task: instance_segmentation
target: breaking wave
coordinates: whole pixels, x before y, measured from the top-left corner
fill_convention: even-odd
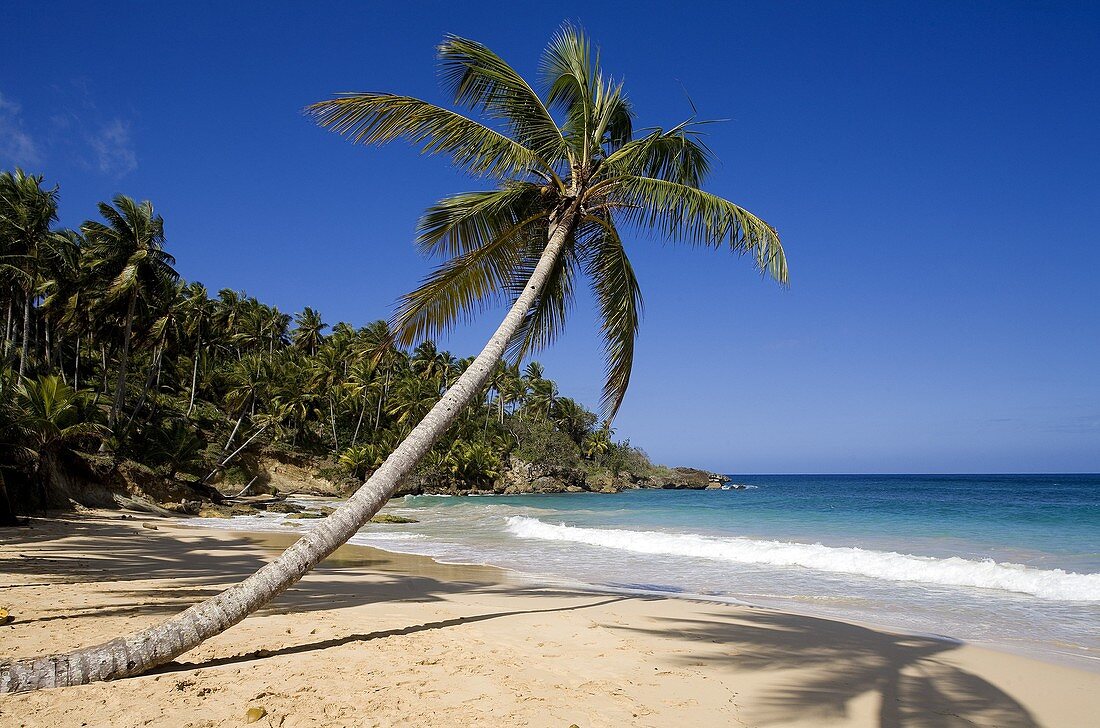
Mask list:
[[[855,575],[897,582],[908,582],[989,589],[1028,594],[1050,600],[1079,601],[1100,601],[1100,574],[1079,574],[1058,569],[1046,570],[990,560],[971,560],[958,557],[938,558],[856,548],[751,539],[742,537],[720,538],[689,534],[590,528],[550,524],[524,516],[512,516],[507,519],[507,531],[520,538],[570,542],[645,554],[690,557],[744,564],[807,568],[823,572]]]

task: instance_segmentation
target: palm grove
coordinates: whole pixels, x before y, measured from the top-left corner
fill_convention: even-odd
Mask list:
[[[404,346],[422,341],[504,301],[511,306],[481,353],[456,367],[430,356],[420,355],[421,368],[435,372],[434,377],[405,377],[404,411],[389,408],[399,442],[370,441],[383,447],[364,456],[387,454],[363,485],[339,508],[279,556],[240,583],[148,629],[67,654],[18,661],[0,666],[0,691],[26,690],[135,675],[174,658],[240,621],[287,589],[364,525],[426,457],[431,459],[448,433],[473,430],[494,418],[481,403],[494,388],[504,421],[518,399],[500,374],[506,355],[514,362],[552,343],[562,330],[579,281],[588,280],[598,308],[608,367],[601,410],[606,423],[614,416],[628,387],[642,300],[621,232],[654,233],[671,240],[748,254],[760,270],[785,284],[786,262],[776,230],[738,205],[699,188],[709,169],[709,155],[691,122],[668,129],[635,130],[633,111],[621,84],[602,73],[595,50],[583,32],[567,25],[547,46],[540,65],[541,93],[496,54],[480,43],[449,35],[438,49],[442,81],[456,103],[471,109],[479,120],[413,97],[374,92],[342,95],[306,109],[319,124],[358,144],[379,145],[402,137],[428,154],[447,154],[459,169],[491,182],[489,190],[452,195],[429,208],[420,221],[418,243],[423,250],[444,259],[419,288],[401,299],[390,334]],[[247,350],[199,367],[210,380],[239,372],[225,393],[235,414],[303,436],[323,437],[317,424],[329,412],[334,450],[342,436],[335,402],[355,367],[335,342],[320,339],[321,322],[311,313],[302,314],[292,347],[276,345],[278,335],[287,331],[256,303],[256,312],[231,323],[230,331],[240,327]],[[141,278],[141,267],[171,264],[158,244],[126,263],[105,296],[126,338],[128,316],[147,305],[148,293],[126,294],[127,280],[152,282],[156,277]],[[164,377],[167,324],[149,327],[140,397],[155,397],[156,376]],[[284,358],[313,399],[296,392],[267,392],[263,365],[282,366]],[[146,419],[146,414],[131,415],[117,389],[109,416],[115,433],[123,420]],[[543,401],[521,403],[532,417],[556,412],[551,392]],[[584,443],[595,418],[581,414],[573,443]],[[127,342],[116,345],[118,366],[127,371]],[[380,357],[367,355],[364,366],[387,366]],[[360,404],[343,413],[371,416]],[[351,400],[364,395],[352,385],[345,390]],[[259,402],[271,402],[270,411],[262,412]],[[178,316],[190,326],[197,316]],[[323,382],[309,389],[311,377]]]
[[[3,470],[10,494],[0,493],[0,521],[12,522],[13,512],[65,506],[85,495],[72,489],[66,472],[106,451],[106,466],[126,457],[196,488],[196,497],[210,493],[201,482],[246,478],[230,457],[222,474],[217,467],[245,443],[253,450],[263,446],[330,455],[339,473],[360,479],[374,470],[470,363],[425,341],[409,352],[393,346],[389,325],[380,320],[358,330],[343,322],[329,328],[317,311],[308,307],[293,317],[244,294],[225,288],[214,297],[200,284],[181,281],[165,248],[163,222],[150,205],[121,196],[99,206],[100,220],[88,220],[77,230],[54,230],[59,194],[39,177],[17,171],[0,173],[0,260],[4,271],[2,403],[0,427],[10,455]],[[498,476],[505,454],[597,468],[637,467],[645,458],[627,445],[611,441],[611,431],[578,402],[561,395],[536,361],[521,366],[500,362],[480,396],[468,404],[459,424],[438,442],[421,466],[423,481],[469,487],[484,485]]]

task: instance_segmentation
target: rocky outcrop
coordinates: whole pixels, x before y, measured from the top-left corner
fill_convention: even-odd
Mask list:
[[[517,458],[509,458],[505,469],[494,485],[493,491],[504,494],[553,493],[567,492],[571,489],[575,492],[588,490],[585,471],[573,468],[546,467],[526,462]]]
[[[722,484],[730,480],[728,476],[713,473],[689,467],[676,467],[647,477],[641,487],[668,489],[679,489],[702,490],[710,488],[720,488]]]
[[[105,507],[121,507],[163,515],[198,515],[206,517],[229,517],[264,510],[286,513],[293,518],[312,516],[301,513],[302,508],[285,500],[287,494],[343,498],[361,484],[359,480],[342,476],[328,459],[265,448],[241,469],[251,485],[244,494],[240,483],[217,483],[217,488],[193,482],[167,478],[145,466],[129,461],[118,462],[109,456],[73,455],[44,464],[51,484],[48,507],[67,507],[71,504]],[[668,468],[656,466],[643,473],[612,473],[607,470],[531,463],[514,457],[507,457],[498,477],[491,483],[479,486],[445,481],[422,474],[410,477],[396,494],[503,495],[595,492],[612,493],[641,488],[699,490],[721,488],[730,478],[688,467]]]
[[[586,470],[579,468],[549,466],[527,462],[514,457],[508,457],[499,477],[491,484],[478,487],[469,487],[464,484],[446,483],[421,475],[410,478],[395,496],[430,494],[467,495],[495,494],[504,495],[546,493],[571,493],[582,492],[615,493],[630,489],[646,488],[659,489],[698,489],[717,488],[728,481],[728,477],[692,468],[656,468],[646,474],[626,473],[614,474],[606,470]]]
[[[345,495],[360,483],[354,479],[344,478],[335,476],[331,478],[324,475],[335,471],[332,463],[322,458],[312,457],[269,448],[261,452],[256,462],[256,480],[249,493],[291,493],[337,497]]]

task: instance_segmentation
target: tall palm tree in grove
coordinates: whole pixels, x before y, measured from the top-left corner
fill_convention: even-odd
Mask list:
[[[200,362],[204,349],[204,336],[208,336],[208,330],[215,314],[215,304],[209,297],[207,289],[200,283],[195,282],[188,285],[186,292],[185,310],[186,314],[186,330],[189,335],[194,338],[194,352],[189,403],[185,414],[189,417],[194,407],[198,383],[198,374]]]
[[[296,327],[292,335],[294,345],[313,356],[324,339],[322,332],[328,325],[322,321],[321,313],[310,307],[306,307],[303,311],[295,316]]]
[[[395,334],[403,343],[419,340],[500,301],[510,301],[508,312],[479,355],[356,493],[312,531],[246,580],[152,628],[67,654],[21,661],[0,667],[0,690],[26,690],[137,674],[169,660],[235,624],[282,592],[347,540],[382,507],[401,481],[482,391],[492,370],[510,348],[517,357],[550,343],[561,330],[579,277],[586,276],[596,295],[606,344],[607,376],[603,402],[605,420],[614,416],[628,385],[642,300],[620,230],[654,231],[672,239],[751,255],[758,266],[782,283],[788,277],[784,254],[776,230],[736,204],[699,188],[708,168],[708,155],[691,124],[635,133],[631,107],[620,85],[600,70],[595,51],[583,33],[567,25],[547,46],[541,64],[541,94],[503,60],[481,43],[451,36],[438,49],[443,81],[456,101],[484,117],[483,122],[416,98],[377,92],[349,94],[315,104],[307,111],[317,122],[359,144],[381,144],[403,137],[430,153],[449,154],[460,169],[496,182],[492,189],[450,196],[428,209],[420,223],[419,246],[447,260],[402,301],[395,319]]]
[[[139,301],[151,302],[164,288],[165,279],[175,280],[179,277],[173,267],[175,259],[164,250],[163,218],[155,213],[149,200],[139,203],[124,195],[116,195],[112,204],[100,203],[98,208],[106,223],[87,221],[82,227],[93,259],[93,267],[109,281],[104,297],[105,307],[125,306],[122,315],[123,328],[116,388],[108,422],[109,426],[114,427],[124,402],[129,359],[133,336],[133,327]]]
[[[16,284],[22,295],[23,319],[19,376],[24,376],[29,358],[34,300],[38,294],[42,261],[54,237],[51,226],[57,220],[58,188],[46,189],[42,187],[44,177],[25,174],[22,170],[0,173],[0,267]]]

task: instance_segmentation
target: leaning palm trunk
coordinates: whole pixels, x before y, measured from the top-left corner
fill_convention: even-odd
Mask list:
[[[492,337],[476,359],[380,467],[348,501],[275,559],[247,579],[155,626],[129,636],[66,654],[18,661],[0,666],[0,692],[18,692],[114,679],[139,674],[175,658],[234,625],[278,596],[344,543],[383,506],[401,482],[481,390],[509,344],[522,327],[524,319],[538,299],[576,221],[577,202],[572,203],[560,217],[552,221],[547,244],[527,284]]]

